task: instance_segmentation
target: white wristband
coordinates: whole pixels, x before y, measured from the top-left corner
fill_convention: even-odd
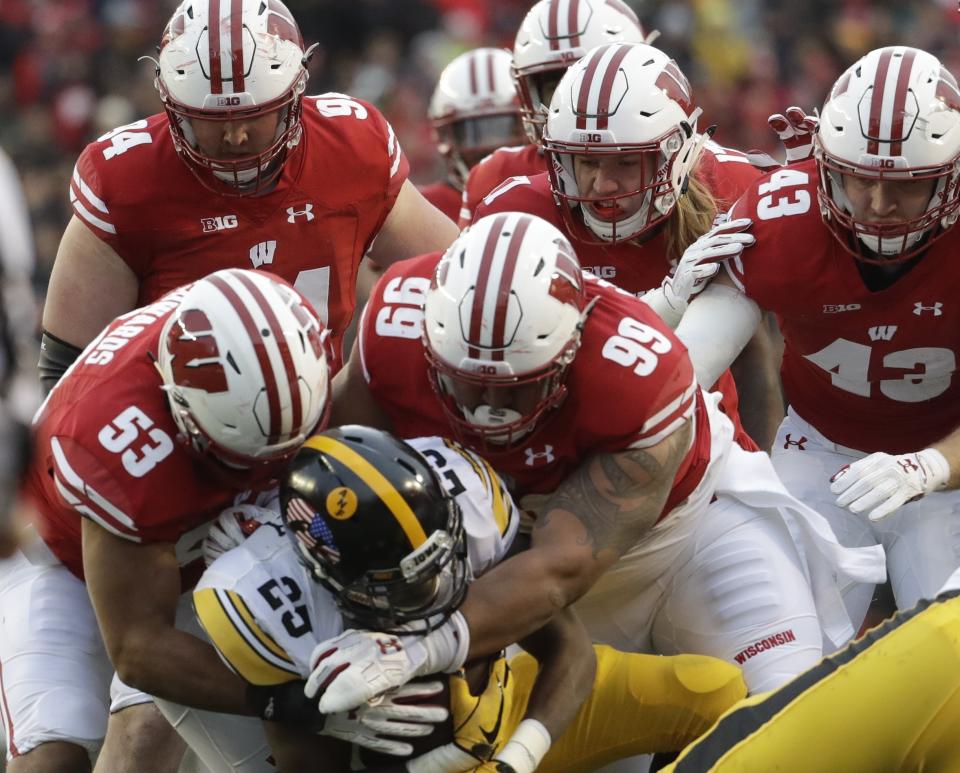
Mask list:
[[[417,668],[415,675],[420,676],[442,673],[453,673],[460,669],[466,660],[470,643],[469,627],[464,616],[458,611],[453,613],[445,623],[425,636],[419,643],[425,650],[425,655]]]
[[[917,457],[923,468],[926,475],[926,489],[928,493],[946,488],[950,478],[950,465],[946,458],[939,450],[932,448],[927,448],[917,453]]]
[[[675,329],[679,323],[686,309],[687,304],[683,303],[681,308],[675,308],[667,296],[666,289],[662,285],[648,291],[641,296],[640,300],[654,310],[671,329]]]
[[[534,719],[524,719],[520,724],[502,751],[496,755],[495,759],[505,763],[517,773],[533,773],[539,765],[550,748],[552,741],[550,734],[543,724]]]

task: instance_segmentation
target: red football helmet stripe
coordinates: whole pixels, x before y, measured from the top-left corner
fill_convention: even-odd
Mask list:
[[[892,48],[887,48],[882,53],[879,60],[872,91],[868,130],[868,138],[867,153],[877,155],[879,151],[879,144],[876,138],[880,137],[880,125],[884,91],[893,50]]]
[[[220,0],[209,0],[208,11],[208,54],[210,70],[211,94],[223,94],[223,86],[220,53]]]
[[[486,54],[486,68],[488,87],[491,96],[493,95],[496,89],[496,78],[494,64],[494,56],[492,51],[488,51]]]
[[[559,45],[558,34],[559,10],[560,0],[550,0],[548,11],[548,26],[547,35],[551,50],[559,50]]]
[[[266,389],[269,417],[269,444],[278,442],[281,432],[280,428],[281,414],[276,376],[268,353],[263,342],[259,329],[252,316],[235,290],[221,276],[213,275],[208,278],[221,292],[234,308],[254,348]]]
[[[303,409],[299,383],[296,370],[287,340],[280,323],[261,290],[250,277],[244,274],[238,274],[241,281],[254,298],[267,320],[272,335],[280,355],[290,392],[291,412],[291,424],[289,434],[293,434],[300,428],[303,418]]]
[[[570,47],[578,47],[580,44],[580,39],[578,22],[579,0],[570,0],[567,18],[567,32],[570,37]]]
[[[900,69],[897,80],[896,89],[893,105],[891,136],[892,141],[889,148],[889,156],[899,156],[902,152],[902,146],[906,100],[908,85],[916,54],[916,49],[908,48],[901,59]]]
[[[243,0],[231,0],[230,30],[232,69],[232,85],[234,93],[245,92],[245,86],[243,44]]]
[[[577,99],[576,111],[577,119],[576,125],[578,129],[586,129],[589,96],[593,80],[601,60],[606,52],[613,44],[609,44],[593,51],[588,60],[581,83]]]
[[[610,110],[610,98],[615,80],[622,62],[631,49],[623,44],[614,54],[605,71],[601,85],[596,112],[596,128],[600,130],[608,129],[608,118]]]
[[[480,340],[483,318],[483,310],[490,270],[501,230],[507,218],[506,214],[499,214],[490,228],[485,244],[477,277],[477,283],[474,289],[474,295],[468,343],[469,347],[468,356],[474,359],[479,358],[479,351],[475,345]]]
[[[530,217],[524,216],[517,219],[511,236],[501,273],[496,302],[491,344],[494,349],[493,354],[493,360],[503,360],[503,348],[505,344],[504,336],[512,284],[516,266],[523,240],[531,221]]]
[[[469,87],[471,95],[476,95],[478,91],[477,60],[476,52],[469,55]]]

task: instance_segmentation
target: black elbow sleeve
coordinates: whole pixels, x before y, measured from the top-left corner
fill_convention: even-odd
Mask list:
[[[42,393],[46,396],[68,368],[82,352],[82,348],[77,347],[52,335],[47,330],[42,330],[40,356],[38,364],[39,375]]]

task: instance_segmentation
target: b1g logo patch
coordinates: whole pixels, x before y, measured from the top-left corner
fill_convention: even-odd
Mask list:
[[[346,520],[352,517],[356,513],[358,505],[357,495],[351,488],[341,486],[333,489],[328,495],[325,503],[328,514],[333,518],[337,520]]]

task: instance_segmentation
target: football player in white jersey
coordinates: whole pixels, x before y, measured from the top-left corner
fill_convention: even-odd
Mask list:
[[[431,733],[434,723],[446,720],[446,707],[435,705],[443,685],[436,679],[409,685],[351,713],[317,721],[316,703],[304,698],[302,687],[317,658],[316,645],[352,627],[383,631],[383,653],[402,646],[399,633],[429,632],[456,614],[469,582],[506,557],[517,537],[519,514],[502,480],[481,457],[441,437],[402,442],[379,430],[347,425],[309,438],[284,477],[280,498],[282,517],[259,513],[261,524],[249,537],[211,562],[193,594],[198,617],[226,663],[250,683],[250,691],[274,699],[278,714],[264,726],[281,769],[302,770],[318,758],[375,766],[356,746],[401,756],[412,753],[411,739]],[[530,654],[479,663],[449,681],[453,740],[399,765],[415,773],[467,770],[489,763],[491,771],[592,770],[611,760],[645,751],[678,749],[700,734],[746,688],[736,667],[702,656],[661,657],[626,655],[606,647],[593,648],[574,613],[566,612],[522,643]],[[233,512],[226,511],[213,535],[212,553],[239,524]],[[330,746],[329,736],[354,743],[354,748]],[[636,722],[642,701],[644,722]]]

